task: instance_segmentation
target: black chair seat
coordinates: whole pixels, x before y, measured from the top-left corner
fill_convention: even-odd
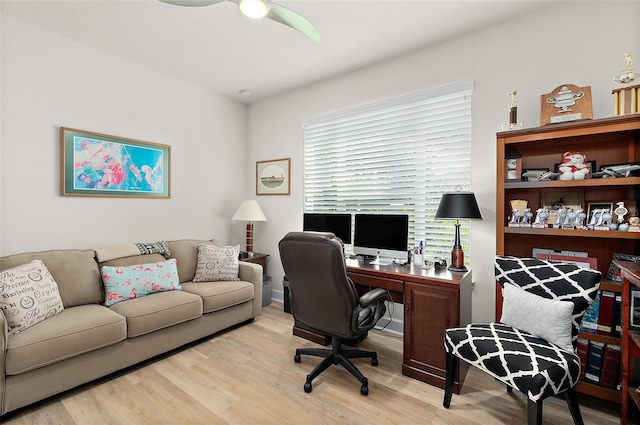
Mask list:
[[[532,402],[562,393],[576,385],[580,376],[580,362],[577,354],[563,350],[555,345],[535,336],[501,323],[489,323],[485,324],[471,324],[465,327],[446,329],[444,338],[446,351],[491,375],[495,378],[524,393]]]

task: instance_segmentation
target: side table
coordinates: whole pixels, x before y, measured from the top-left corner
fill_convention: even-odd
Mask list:
[[[269,255],[260,253],[253,253],[253,255],[246,258],[240,258],[239,260],[241,261],[259,264],[263,267],[263,276],[268,274],[267,273],[267,263]]]

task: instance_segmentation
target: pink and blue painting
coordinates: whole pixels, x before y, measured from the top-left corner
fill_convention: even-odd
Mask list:
[[[61,131],[62,147],[62,195],[141,197],[170,198],[169,180],[170,146],[71,129],[62,127]]]

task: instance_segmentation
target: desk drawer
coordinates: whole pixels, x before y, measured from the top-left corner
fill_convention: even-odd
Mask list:
[[[349,272],[348,275],[352,280],[355,284],[377,288],[382,288],[387,289],[391,291],[403,292],[404,282],[401,280],[387,278],[368,275],[366,274],[355,273]]]

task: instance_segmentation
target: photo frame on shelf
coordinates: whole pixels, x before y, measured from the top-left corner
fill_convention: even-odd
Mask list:
[[[628,261],[638,263],[640,263],[640,256],[635,255],[618,253],[614,253],[606,276],[606,279],[616,282],[620,282],[622,281],[619,267],[615,263],[615,261]]]
[[[256,195],[290,195],[290,158],[279,159],[262,161],[256,162]]]
[[[563,207],[573,209],[574,211],[582,207],[582,201],[583,195],[580,189],[575,189],[568,190],[562,189],[560,190],[548,190],[541,193],[541,200],[540,205],[548,209],[550,215],[548,219],[548,223],[552,223],[556,222],[558,210]]]
[[[587,208],[587,216],[585,220],[585,224],[591,223],[593,216],[595,210],[609,209],[609,210],[613,215],[613,202],[591,202],[593,203],[588,203]]]
[[[586,163],[588,170],[589,168],[589,173],[584,177],[587,179],[591,178],[592,174],[597,171],[596,165],[596,161],[594,160],[588,160]],[[560,173],[559,168],[562,164],[563,163],[556,163],[554,166],[554,173]]]
[[[505,180],[520,180],[522,175],[522,158],[506,158],[505,161]]]
[[[171,146],[70,128],[61,127],[61,196],[120,197],[149,198],[170,198],[170,162]]]

